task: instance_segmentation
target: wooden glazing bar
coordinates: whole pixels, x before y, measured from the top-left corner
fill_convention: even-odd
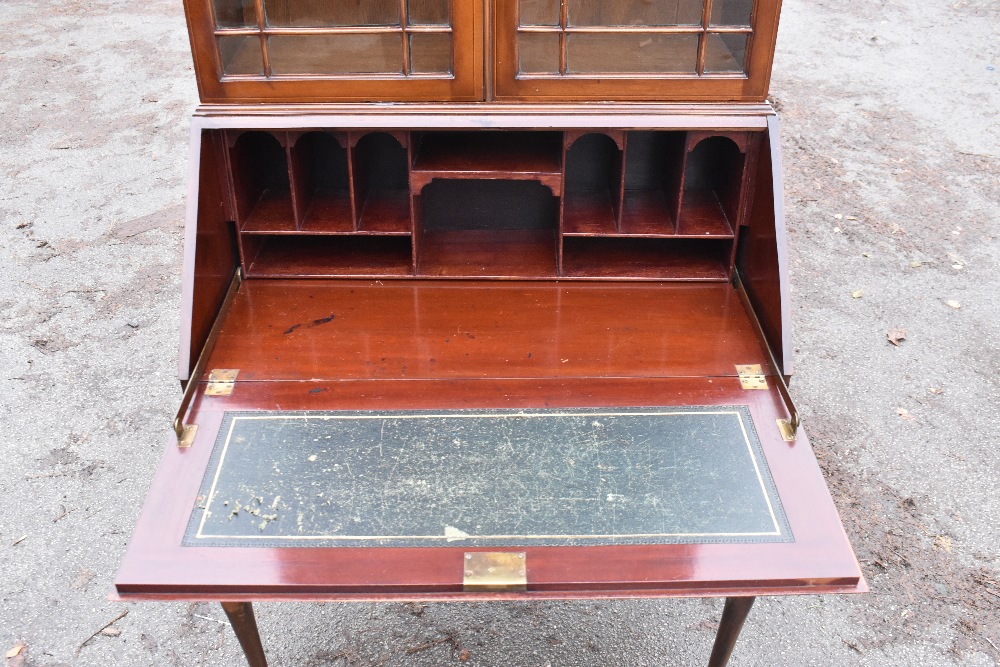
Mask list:
[[[560,34],[559,38],[560,58],[560,62],[559,71],[562,76],[568,74],[568,45],[566,36],[566,32],[568,27],[568,0],[560,0]]]
[[[700,26],[693,26],[678,25],[674,26],[587,26],[562,28],[555,26],[523,26],[518,28],[518,32],[543,33],[552,33],[563,32],[569,34],[622,34],[626,33],[655,34],[701,34],[705,30]],[[711,33],[752,34],[752,28],[736,26],[720,27],[711,29]]]
[[[697,60],[697,72],[698,76],[704,75],[708,36],[708,30],[711,20],[713,0],[705,0],[702,21],[702,33],[699,39],[698,55]]]
[[[283,74],[267,76],[255,75],[227,75],[221,78],[222,81],[291,81],[370,81],[419,79],[434,80],[449,80],[453,78],[450,74],[438,73],[415,73],[411,75],[382,73],[376,75],[360,73],[354,74]]]
[[[407,76],[411,74],[412,67],[411,62],[410,44],[407,32],[408,22],[408,13],[407,0],[399,0],[400,10],[400,23],[399,28],[402,32],[401,38],[402,58],[402,64],[403,74]]]
[[[401,27],[367,26],[346,26],[332,27],[266,27],[261,30],[251,28],[225,29],[216,30],[214,34],[218,36],[255,36],[262,33],[269,36],[285,35],[290,36],[344,35],[363,34],[400,34]],[[434,33],[451,34],[454,30],[449,26],[435,26],[407,25],[402,31],[409,33]]]
[[[260,34],[261,49],[264,77],[269,77],[271,74],[271,67],[268,41],[265,33],[266,25],[266,21],[264,5],[264,0],[255,0],[255,8],[258,27],[256,34]]]
[[[596,78],[606,79],[634,80],[641,74],[633,72],[587,72],[583,73],[568,73],[560,75],[548,74],[523,74],[518,77],[525,80],[538,79],[559,80],[563,79],[592,80]],[[642,72],[641,77],[645,80],[692,80],[698,78],[725,79],[746,79],[745,74],[734,72],[709,73],[702,75],[697,75],[693,73],[650,73]]]

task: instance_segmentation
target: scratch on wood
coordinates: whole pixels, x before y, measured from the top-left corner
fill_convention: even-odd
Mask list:
[[[295,324],[284,331],[284,335],[289,335],[298,329],[303,327],[307,328],[311,328],[323,325],[333,321],[336,315],[331,313],[329,316],[313,320],[312,322],[306,323]]]

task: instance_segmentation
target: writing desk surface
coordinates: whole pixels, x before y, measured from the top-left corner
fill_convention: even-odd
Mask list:
[[[805,435],[787,444],[774,423],[786,414],[772,380],[767,390],[743,390],[734,365],[765,360],[739,299],[729,284],[392,283],[339,281],[246,281],[233,303],[207,368],[240,368],[230,396],[206,396],[203,377],[188,420],[200,426],[192,448],[167,447],[115,585],[122,598],[209,599],[459,599],[525,597],[557,598],[855,592],[866,588]],[[528,591],[462,593],[464,552],[491,549],[526,551]],[[435,493],[400,493],[400,486],[380,483],[393,457],[411,467],[409,482],[439,485]],[[395,493],[400,503],[466,501],[471,507],[405,512],[385,497]],[[299,518],[318,496],[301,497],[306,483],[314,494],[333,494],[336,507]],[[491,435],[500,432],[521,454],[490,457]],[[394,433],[379,456],[371,449],[376,422]],[[672,492],[680,512],[648,508],[667,501]],[[414,430],[401,424],[418,416],[435,418]],[[338,447],[310,447],[328,435],[340,438]],[[572,497],[587,498],[587,510],[570,511]],[[530,452],[532,440],[554,446],[556,451]],[[498,491],[520,485],[526,490],[505,500]],[[312,545],[301,546],[296,536],[312,535]],[[250,479],[267,491],[239,487]],[[356,491],[354,512],[345,485]],[[363,470],[338,470],[351,463]]]

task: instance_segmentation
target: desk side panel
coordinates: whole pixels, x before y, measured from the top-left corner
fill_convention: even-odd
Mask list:
[[[227,174],[224,136],[222,130],[202,130],[196,127],[192,133],[191,169],[194,174],[190,181],[194,189],[189,193],[183,284],[181,343],[179,358],[179,376],[182,381],[187,379],[196,362],[226,295],[231,279],[239,261]]]
[[[737,269],[742,277],[747,294],[765,333],[766,340],[786,377],[792,374],[793,361],[790,325],[790,311],[780,138],[777,118],[772,116],[768,118],[768,130],[760,143],[756,165],[752,165],[753,192],[746,219],[747,227],[741,232],[737,261]]]

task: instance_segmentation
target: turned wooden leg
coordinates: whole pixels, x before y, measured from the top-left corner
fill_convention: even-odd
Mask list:
[[[221,602],[222,606],[244,651],[249,667],[267,667],[266,659],[264,653],[252,606],[250,602]]]
[[[709,667],[726,667],[743,625],[754,602],[755,597],[731,597],[726,600],[709,663]]]

